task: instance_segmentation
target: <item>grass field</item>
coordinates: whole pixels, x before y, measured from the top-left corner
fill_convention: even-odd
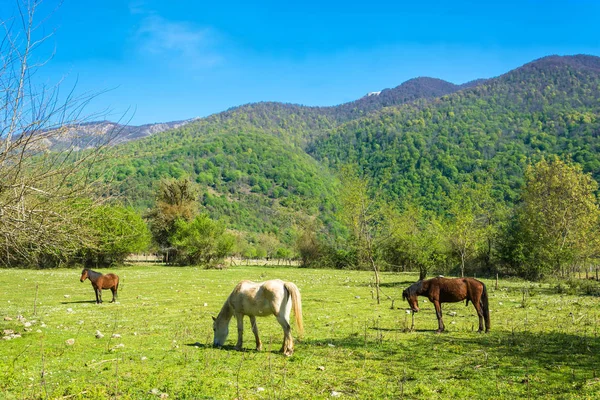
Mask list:
[[[444,305],[446,333],[434,334],[437,324],[432,304],[420,298],[421,312],[415,316],[415,331],[408,333],[411,321],[400,291],[418,278],[413,274],[382,274],[384,294],[396,299],[393,310],[388,298],[378,306],[372,298],[369,272],[319,270],[267,267],[234,267],[223,271],[155,266],[135,266],[110,270],[121,276],[120,303],[110,305],[110,292],[105,290],[104,303],[96,306],[90,282],[79,283],[79,270],[0,270],[0,330],[18,333],[21,337],[0,341],[0,395],[5,399],[160,399],[222,399],[389,398],[423,399],[488,398],[573,399],[600,398],[600,297],[558,294],[553,285],[501,280],[497,291],[493,281],[485,280],[490,297],[492,331],[488,334],[476,334],[477,319],[473,306],[462,303]],[[235,321],[231,322],[228,346],[222,349],[212,349],[212,315],[216,315],[235,284],[241,279],[264,280],[274,278],[295,281],[303,296],[305,336],[296,346],[294,356],[287,358],[277,352],[282,344],[282,330],[274,317],[260,318],[258,324],[265,351],[256,353],[248,319],[245,328],[244,353],[232,350],[236,337]],[[105,336],[96,339],[96,330]]]

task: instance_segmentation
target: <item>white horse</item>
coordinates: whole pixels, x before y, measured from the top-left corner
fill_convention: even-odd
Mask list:
[[[297,328],[300,334],[303,334],[302,308],[300,292],[295,284],[276,279],[260,283],[248,281],[240,281],[232,292],[224,304],[217,317],[213,317],[214,346],[223,346],[229,332],[229,323],[234,314],[237,320],[238,338],[236,349],[242,351],[243,331],[243,318],[245,314],[249,316],[256,342],[256,347],[258,351],[262,350],[262,344],[259,337],[255,316],[262,316],[275,315],[284,332],[284,338],[281,350],[286,356],[291,356],[293,352],[293,339],[291,334],[290,313],[293,306]]]

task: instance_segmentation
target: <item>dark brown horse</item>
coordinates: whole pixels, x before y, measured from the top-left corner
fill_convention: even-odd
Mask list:
[[[102,289],[111,289],[113,297],[111,302],[115,302],[117,299],[117,293],[119,282],[119,277],[115,274],[110,273],[105,275],[88,269],[83,269],[80,281],[83,282],[87,279],[90,280],[95,292],[96,296],[96,303],[102,303]]]
[[[419,281],[413,284],[402,292],[403,298],[407,300],[413,312],[419,312],[418,301],[417,296],[426,296],[434,305],[439,326],[437,332],[443,332],[445,328],[442,317],[441,303],[450,302],[458,302],[466,299],[466,305],[471,301],[477,312],[479,319],[479,332],[483,332],[483,324],[485,320],[485,331],[488,332],[490,328],[490,317],[487,292],[485,284],[473,278],[457,278],[451,279],[440,277]]]

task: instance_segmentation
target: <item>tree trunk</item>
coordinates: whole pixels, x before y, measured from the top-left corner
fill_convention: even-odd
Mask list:
[[[427,270],[423,268],[420,268],[419,275],[419,280],[423,280],[425,279],[427,274]]]
[[[378,268],[373,259],[371,255],[369,255],[370,262],[372,266],[375,276],[375,280],[376,296],[377,304],[380,304],[380,279],[379,272]]]

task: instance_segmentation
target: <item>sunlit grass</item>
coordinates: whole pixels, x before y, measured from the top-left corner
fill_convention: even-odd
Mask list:
[[[446,334],[432,333],[438,327],[432,305],[420,298],[421,312],[415,316],[415,332],[408,332],[412,319],[401,299],[401,290],[417,279],[415,274],[383,274],[383,293],[395,299],[393,310],[387,296],[378,306],[372,298],[370,272],[311,270],[294,268],[236,267],[226,270],[137,266],[110,270],[121,277],[119,303],[96,305],[90,282],[79,283],[79,270],[0,270],[0,322],[2,331],[11,329],[23,337],[0,341],[0,394],[7,399],[53,398],[120,399],[161,398],[242,398],[433,398],[600,398],[600,300],[596,297],[557,294],[552,285],[501,280],[497,291],[492,280],[485,280],[490,297],[492,332],[477,335],[477,318],[473,307],[460,303],[444,305]],[[253,350],[254,342],[248,319],[245,328],[244,353],[231,350],[236,340],[235,320],[225,349],[212,349],[212,315],[216,315],[235,284],[242,279],[259,281],[274,278],[292,280],[299,286],[303,297],[305,335],[289,359],[278,353],[284,335],[275,317],[257,319],[265,351],[258,353]],[[104,337],[95,338],[98,330]]]

